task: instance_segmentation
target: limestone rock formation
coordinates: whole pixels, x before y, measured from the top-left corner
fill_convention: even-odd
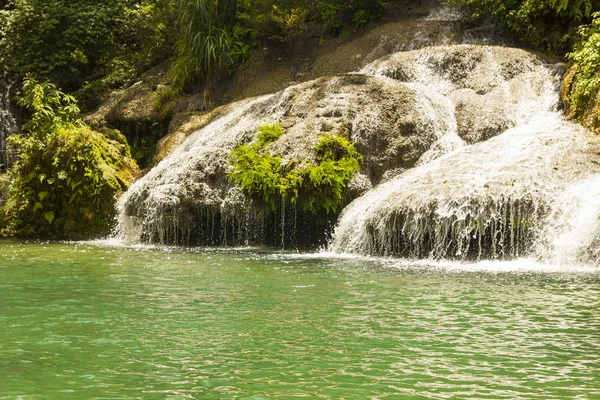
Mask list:
[[[232,103],[207,114],[187,116],[188,125],[165,140],[164,149],[175,149],[126,193],[122,202],[120,229],[123,235],[135,240],[190,243],[202,243],[201,236],[211,231],[209,243],[262,242],[260,235],[250,238],[249,233],[275,229],[273,219],[247,199],[235,185],[228,181],[229,155],[237,145],[252,142],[260,125],[276,123],[283,127],[284,134],[268,147],[268,151],[281,158],[284,164],[300,161],[311,163],[312,151],[320,134],[331,132],[349,137],[364,158],[364,164],[347,191],[348,201],[384,181],[393,181],[406,171],[429,164],[434,160],[467,144],[489,139],[515,125],[524,124],[544,110],[550,112],[557,108],[558,68],[523,50],[465,45],[439,47],[395,54],[369,64],[358,73],[321,78],[289,87],[277,93]],[[299,219],[305,218],[295,210],[287,210],[290,205],[282,204],[278,224],[289,221],[286,210]],[[296,229],[307,229],[305,223],[296,221]]]

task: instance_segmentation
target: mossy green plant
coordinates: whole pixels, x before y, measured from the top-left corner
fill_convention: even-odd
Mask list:
[[[293,160],[284,164],[281,158],[272,154],[267,150],[268,145],[279,139],[284,132],[280,125],[264,125],[258,128],[259,133],[254,143],[237,146],[230,155],[231,169],[229,173],[229,180],[238,184],[249,197],[264,204],[272,211],[276,209],[281,200],[296,204],[305,212],[315,214],[321,211],[332,213],[337,211],[344,198],[344,191],[355,173],[359,171],[362,157],[347,138],[329,133],[321,135],[313,151],[314,163],[303,160]]]

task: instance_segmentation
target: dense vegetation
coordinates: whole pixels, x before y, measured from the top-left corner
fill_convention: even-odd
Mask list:
[[[272,155],[267,149],[268,145],[276,141],[284,133],[280,125],[264,125],[259,128],[259,133],[255,142],[236,147],[231,154],[230,160],[232,167],[228,178],[237,184],[253,199],[262,203],[273,211],[283,200],[297,205],[305,212],[315,214],[321,211],[328,213],[336,212],[344,199],[344,192],[350,180],[360,168],[362,157],[348,140],[342,136],[330,134],[322,134],[314,149],[314,162],[307,160],[292,160],[284,164],[280,157]]]
[[[267,40],[287,40],[302,30],[307,22],[312,21],[323,25],[333,34],[341,34],[382,16],[385,3],[381,0],[283,0],[75,0],[66,2],[62,0],[9,0],[0,3],[0,67],[0,74],[21,79],[27,72],[40,80],[49,80],[69,92],[73,92],[86,110],[97,106],[106,91],[126,84],[149,67],[169,59],[172,66],[171,75],[176,86],[180,89],[198,82],[205,83],[232,69],[247,58],[254,47]]]
[[[66,2],[62,0],[4,0],[0,4],[0,74],[19,80],[28,72],[40,81],[48,80],[76,96],[85,111],[97,106],[106,91],[126,84],[148,68],[168,60],[171,67],[170,75],[177,89],[195,88],[197,84],[209,84],[232,70],[247,58],[255,47],[267,41],[287,41],[303,31],[308,24],[318,24],[334,35],[346,33],[380,17],[385,13],[386,2],[381,0],[75,0]],[[559,55],[571,51],[577,39],[578,27],[591,23],[593,13],[600,10],[600,0],[446,0],[451,4],[461,6],[475,22],[490,21],[507,29],[524,42]]]
[[[23,127],[23,134],[10,137],[12,146],[17,149],[19,156],[8,175],[11,184],[4,183],[7,197],[6,201],[0,208],[0,229],[2,234],[16,234],[20,236],[67,237],[87,237],[107,232],[111,225],[115,210],[115,196],[128,187],[134,177],[137,167],[130,157],[128,147],[119,133],[113,133],[112,138],[93,131],[78,119],[79,110],[74,98],[58,90],[54,85],[47,82],[40,83],[31,78],[26,78],[23,87],[23,94],[20,100],[21,105],[31,111],[31,118]]]
[[[96,106],[102,93],[106,90],[129,82],[135,75],[169,56],[170,43],[165,24],[169,21],[170,7],[167,1],[89,0],[74,0],[66,2],[61,0],[9,0],[0,13],[0,63],[5,69],[4,73],[13,78],[19,78],[28,73],[41,80],[50,80],[68,92],[76,92],[77,97],[88,108]]]
[[[572,66],[565,78],[563,94],[563,99],[570,116],[578,119],[588,127],[597,131],[599,127],[600,111],[598,101],[598,93],[600,89],[600,13],[596,13],[591,24],[583,26],[579,29],[580,39],[573,52],[568,55]]]
[[[10,141],[19,155],[10,173],[0,178],[0,190],[7,198],[1,214],[5,233],[76,235],[88,229],[95,231],[105,230],[114,211],[114,198],[128,183],[135,168],[129,157],[129,149],[123,137],[113,132],[94,132],[79,120],[79,104],[85,112],[98,106],[108,91],[128,85],[143,72],[163,62],[169,69],[168,75],[176,91],[209,90],[246,60],[255,48],[269,42],[289,42],[308,29],[333,35],[343,35],[383,16],[387,1],[378,0],[0,0],[0,79],[17,82],[24,126]],[[591,109],[600,128],[597,99],[600,88],[600,15],[600,0],[446,0],[450,4],[461,7],[475,24],[491,23],[508,31],[523,43],[555,55],[566,55],[572,66],[564,99],[572,116],[581,119]],[[345,186],[358,166],[361,157],[342,136],[323,135],[315,149],[315,163],[297,162],[282,167],[280,158],[270,155],[266,149],[279,131],[274,127],[262,127],[258,142],[237,148],[232,155],[233,172],[229,178],[242,186],[247,193],[272,207],[281,198],[297,204],[306,212],[335,211],[340,203]]]
[[[557,55],[562,55],[571,50],[577,38],[577,31],[579,26],[589,23],[594,12],[600,10],[600,0],[461,0],[448,0],[449,3],[462,7],[472,19],[480,23],[486,20],[498,24],[508,30],[523,42]]]

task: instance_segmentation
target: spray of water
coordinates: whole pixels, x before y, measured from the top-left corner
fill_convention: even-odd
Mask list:
[[[434,49],[416,53],[400,53],[378,61],[364,69],[363,73],[378,74],[423,85],[450,99],[457,115],[460,111],[460,94],[467,88],[483,96],[502,98],[500,113],[506,114],[509,128],[495,137],[471,146],[457,148],[441,158],[424,158],[419,166],[377,187],[348,206],[339,220],[329,249],[335,252],[372,255],[393,255],[416,258],[507,259],[528,256],[560,263],[581,261],[583,256],[589,257],[597,234],[600,202],[597,176],[588,177],[598,171],[597,156],[590,143],[598,141],[591,137],[579,126],[565,121],[558,109],[559,67],[524,57],[521,63],[489,48],[482,48],[465,58],[447,48],[442,50]]]

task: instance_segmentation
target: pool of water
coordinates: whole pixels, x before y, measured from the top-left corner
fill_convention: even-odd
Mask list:
[[[511,399],[600,398],[600,271],[592,267],[575,268],[539,266],[530,262],[463,264],[350,258],[248,250],[122,248],[89,244],[30,244],[0,241],[0,399],[56,398],[157,399],[386,399],[507,398]]]

